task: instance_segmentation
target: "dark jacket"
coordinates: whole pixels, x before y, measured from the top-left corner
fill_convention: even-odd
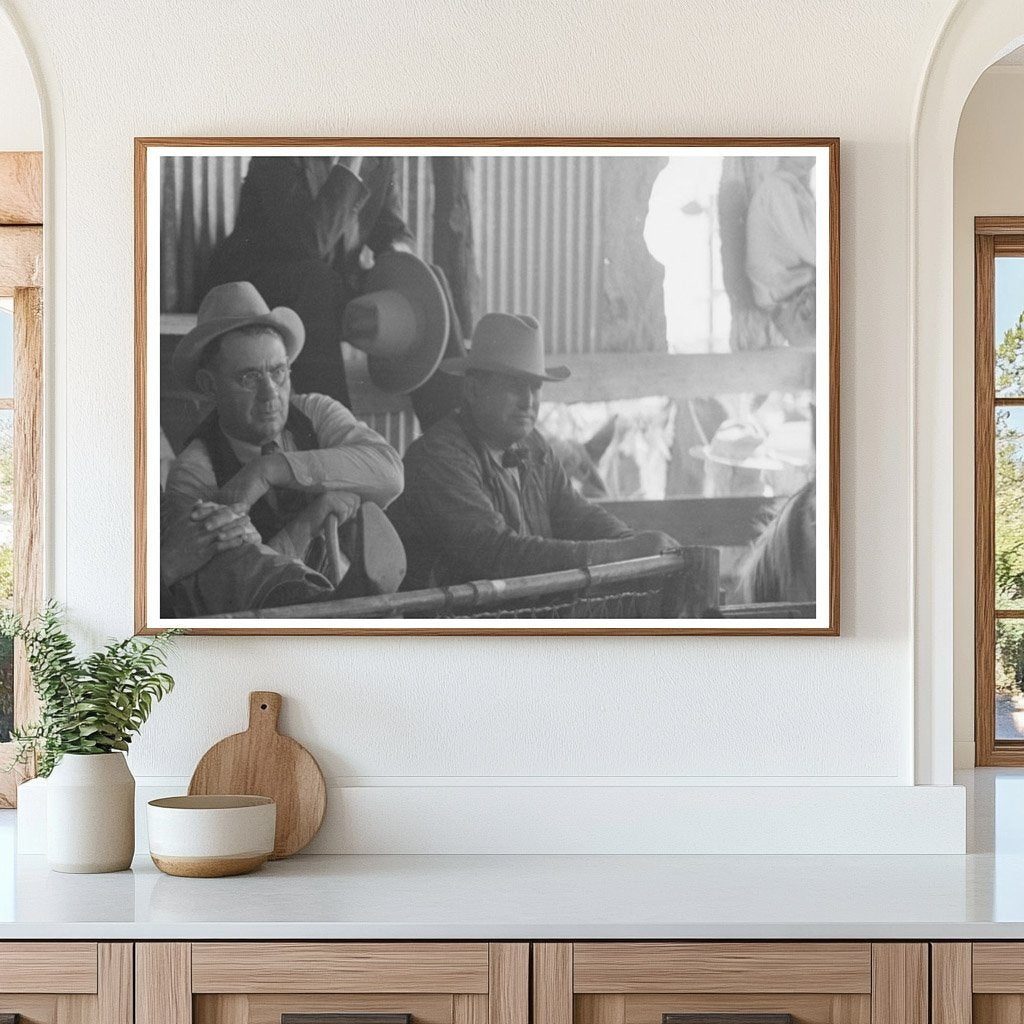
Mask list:
[[[247,279],[255,286],[270,307],[285,306],[298,313],[305,327],[305,346],[292,368],[292,392],[325,394],[350,405],[339,339],[345,304],[360,291],[364,273],[359,258],[365,245],[377,254],[411,237],[400,215],[394,158],[387,156],[365,158],[358,178],[340,164],[325,174],[322,188],[313,168],[314,158],[276,156],[252,158],[241,188],[237,218],[232,231],[213,251],[206,286]]]
[[[513,473],[501,469],[473,433],[471,422],[463,413],[452,413],[411,444],[405,456],[405,491],[388,510],[405,544],[409,565],[406,589],[482,579],[512,577],[579,567],[606,560],[613,541],[633,537],[633,532],[616,517],[577,494],[548,443],[535,430],[522,442],[523,462],[518,485]]]
[[[232,232],[214,254],[211,273],[213,283],[241,279],[239,275],[262,268],[269,263],[297,263],[317,259],[333,266],[351,288],[355,286],[360,251],[365,244],[375,252],[383,252],[396,242],[412,240],[400,213],[394,161],[390,156],[364,158],[359,179],[340,164],[333,167],[317,193],[308,166],[315,157],[253,157],[241,189],[238,213]]]

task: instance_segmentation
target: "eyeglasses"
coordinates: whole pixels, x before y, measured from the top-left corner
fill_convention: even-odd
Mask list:
[[[257,392],[263,379],[268,377],[275,387],[281,388],[288,382],[290,375],[290,369],[288,364],[280,364],[267,370],[250,369],[236,375],[231,379],[235,385],[247,391]]]

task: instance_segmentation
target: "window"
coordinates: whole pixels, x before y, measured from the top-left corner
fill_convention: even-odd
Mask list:
[[[24,616],[32,616],[40,607],[42,590],[41,517],[42,471],[41,449],[42,311],[42,159],[40,153],[0,153],[0,607],[12,607]],[[0,765],[5,766],[15,753],[9,742],[10,728],[33,719],[37,711],[23,652],[0,642]],[[0,772],[0,807],[13,805],[20,773]]]
[[[976,218],[976,760],[979,765],[1024,765],[1024,218],[987,218]]]

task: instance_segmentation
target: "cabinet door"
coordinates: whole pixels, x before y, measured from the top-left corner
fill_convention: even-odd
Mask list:
[[[402,942],[398,943],[216,942],[212,943],[139,943],[136,950],[137,1024],[528,1024],[529,946],[519,943]]]
[[[1015,1024],[1024,1020],[1024,942],[977,942],[933,944],[933,976],[935,1024]]]
[[[132,948],[130,943],[60,942],[0,942],[0,1019],[7,1024],[132,1024]]]
[[[562,944],[538,943],[534,948],[534,1024],[928,1024],[928,958],[925,944],[738,942],[613,942]]]

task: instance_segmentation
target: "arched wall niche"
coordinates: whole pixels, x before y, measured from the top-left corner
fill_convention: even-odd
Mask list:
[[[973,532],[959,528],[955,520],[954,435],[954,344],[973,344],[973,339],[954,338],[954,152],[960,116],[975,82],[992,63],[1024,42],[1024,8],[1018,0],[959,0],[940,32],[922,79],[911,138],[911,283],[910,312],[914,389],[914,538],[915,782],[926,785],[947,785],[952,782],[953,738],[954,644],[973,643],[973,626],[954,617],[954,598],[958,588],[973,588]],[[959,685],[973,685],[972,680],[958,680]]]

